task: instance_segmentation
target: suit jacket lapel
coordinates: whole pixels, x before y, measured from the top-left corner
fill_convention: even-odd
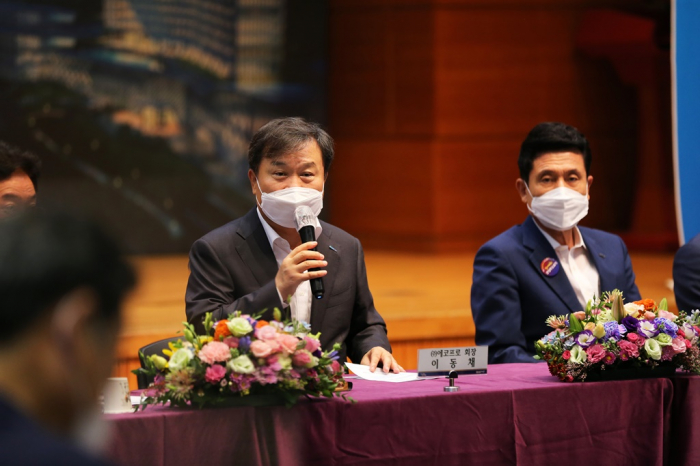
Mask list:
[[[572,312],[580,311],[580,304],[566,274],[560,264],[558,274],[550,276],[545,275],[541,268],[542,261],[547,258],[551,258],[555,260],[559,263],[559,259],[556,253],[550,244],[538,228],[531,216],[529,216],[522,226],[523,230],[523,244],[532,251],[529,257],[531,264],[535,269],[538,275],[557,295],[568,308]]]
[[[242,237],[244,241],[238,241],[236,245],[236,249],[244,263],[249,267],[259,286],[263,286],[275,278],[278,270],[277,262],[255,208],[245,215],[237,231],[238,235]]]
[[[320,300],[312,296],[311,314],[311,330],[313,334],[321,331],[322,326],[329,300],[332,295],[335,280],[341,267],[341,254],[340,247],[332,242],[329,229],[325,225],[321,235],[318,239],[318,244],[317,248],[324,256],[328,264],[325,269],[329,272],[323,277],[324,295]]]
[[[597,270],[599,275],[599,282],[600,292],[611,291],[615,288],[615,279],[614,278],[606,266],[606,255],[602,250],[601,246],[595,239],[591,237],[585,229],[579,228],[589,254],[590,259]]]

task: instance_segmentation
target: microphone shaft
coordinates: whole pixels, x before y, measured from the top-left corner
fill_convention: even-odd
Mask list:
[[[298,230],[300,235],[302,243],[305,243],[316,240],[315,235],[315,229],[312,225],[307,225]],[[318,299],[322,298],[324,294],[324,288],[322,278],[314,278],[310,280],[311,290],[314,297]],[[319,268],[309,269],[309,272],[317,271],[322,270]],[[317,251],[317,247],[315,247],[311,250]]]

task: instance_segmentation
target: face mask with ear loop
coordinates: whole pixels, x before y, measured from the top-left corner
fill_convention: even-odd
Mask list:
[[[271,221],[285,228],[296,228],[295,212],[298,206],[308,206],[317,218],[323,207],[323,192],[312,188],[298,187],[291,187],[268,193],[263,192],[256,177],[256,182],[261,194],[261,202],[258,204],[260,208]]]
[[[549,191],[537,197],[534,197],[525,183],[526,188],[532,199],[531,204],[527,206],[529,210],[544,226],[557,231],[567,231],[573,228],[581,220],[587,215],[589,209],[588,190],[588,185],[586,182],[586,194],[584,195],[572,189],[565,187],[559,187]]]
[[[70,438],[83,449],[93,454],[98,455],[103,454],[110,439],[111,429],[104,417],[96,399],[93,399],[89,389],[90,378],[80,366],[75,347],[75,338],[76,328],[81,317],[80,311],[74,309],[70,302],[72,297],[70,295],[60,300],[56,307],[51,324],[51,332],[57,348],[65,367],[64,373],[67,374],[70,394],[72,405],[77,412],[73,426],[69,434]]]

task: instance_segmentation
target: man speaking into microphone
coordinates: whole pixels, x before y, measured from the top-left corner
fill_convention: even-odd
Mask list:
[[[384,321],[375,308],[368,285],[363,251],[359,241],[344,231],[316,218],[323,207],[324,186],[334,155],[333,140],[319,125],[297,118],[282,118],[266,123],[252,138],[248,152],[249,169],[248,175],[257,205],[245,215],[209,233],[195,242],[190,251],[190,275],[186,292],[186,319],[201,330],[204,314],[212,311],[214,319],[221,319],[238,310],[251,315],[266,310],[263,319],[271,319],[274,307],[283,310],[290,319],[310,323],[312,333],[320,332],[323,350],[331,349],[336,342],[342,343],[340,362],[348,355],[353,362],[369,365],[372,371],[381,364],[385,372],[403,370],[392,356]],[[315,241],[303,242],[299,230],[305,236],[314,235]]]

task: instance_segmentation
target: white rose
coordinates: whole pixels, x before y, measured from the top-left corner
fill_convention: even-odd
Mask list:
[[[170,372],[180,370],[185,368],[193,357],[192,351],[182,348],[174,352],[170,358],[168,365]]]
[[[236,317],[227,322],[227,326],[230,332],[236,337],[242,337],[252,332],[253,328],[247,319],[240,317]]]
[[[249,374],[255,372],[255,368],[250,358],[246,355],[242,355],[234,359],[229,360],[227,364],[228,369],[235,373],[245,374]]]
[[[627,315],[633,315],[637,313],[639,311],[644,311],[644,305],[638,304],[633,303],[635,302],[631,302],[624,304],[624,308]]]

